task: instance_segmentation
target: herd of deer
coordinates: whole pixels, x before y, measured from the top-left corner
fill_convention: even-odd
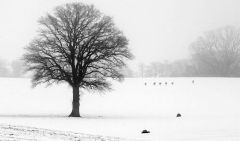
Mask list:
[[[156,82],[151,83],[154,85],[158,85],[156,84],[161,85],[165,85],[163,84],[168,85],[168,82],[157,82],[159,83]],[[192,80],[192,84],[196,83],[194,82],[196,81]],[[147,84],[149,83],[145,82],[144,85],[147,86]],[[169,83],[172,85],[174,85],[174,82]]]

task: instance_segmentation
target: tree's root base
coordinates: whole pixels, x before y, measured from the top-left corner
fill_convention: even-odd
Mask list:
[[[68,117],[81,117],[80,114],[75,114],[71,113]]]

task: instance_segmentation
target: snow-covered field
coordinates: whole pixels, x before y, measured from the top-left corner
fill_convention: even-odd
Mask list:
[[[236,78],[167,78],[145,79],[140,78],[136,79],[126,79],[123,83],[113,82],[113,91],[99,94],[100,93],[90,93],[86,91],[82,91],[80,107],[82,118],[68,118],[67,116],[71,111],[72,90],[69,86],[62,84],[48,87],[42,86],[31,88],[30,79],[0,78],[0,125],[15,125],[42,128],[61,131],[69,131],[88,134],[106,136],[119,137],[133,139],[141,139],[161,141],[217,141],[236,141],[240,140],[240,83],[240,79]],[[149,130],[150,134],[140,134],[145,129]],[[177,112],[182,114],[182,118],[176,118]]]
[[[6,125],[2,124],[1,126],[0,124],[0,140],[3,141],[50,141],[138,141],[136,140],[131,140],[122,138],[103,136],[97,135],[93,135],[80,133],[67,131],[51,130],[42,128],[38,128],[22,126]]]

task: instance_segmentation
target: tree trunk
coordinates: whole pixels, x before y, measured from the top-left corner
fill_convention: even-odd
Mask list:
[[[80,98],[79,91],[79,87],[74,87],[73,85],[73,94],[72,107],[72,111],[70,115],[68,116],[71,117],[80,117],[79,107],[80,105],[80,100],[79,102]]]

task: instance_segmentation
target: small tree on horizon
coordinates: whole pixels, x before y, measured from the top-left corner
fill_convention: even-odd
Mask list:
[[[37,38],[32,41],[26,48],[26,53],[23,55],[29,72],[33,70],[34,74],[32,81],[34,86],[43,83],[54,84],[52,83],[67,82],[72,87],[73,91],[72,111],[69,116],[74,117],[80,117],[79,107],[80,105],[79,101],[80,97],[79,88],[97,90],[101,91],[110,89],[111,84],[108,80],[109,77],[116,80],[120,80],[124,77],[119,70],[125,65],[125,60],[133,58],[128,48],[128,40],[119,29],[117,29],[111,18],[109,16],[105,16],[91,5],[87,5],[80,3],[72,3],[57,7],[56,7],[54,15],[48,14],[39,20],[41,26]]]

